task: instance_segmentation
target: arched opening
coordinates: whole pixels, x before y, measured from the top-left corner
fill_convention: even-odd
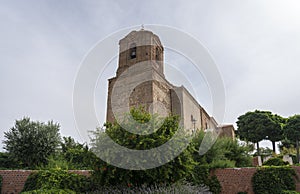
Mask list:
[[[130,55],[130,59],[132,59],[136,58],[136,44],[134,43],[133,42],[130,46],[130,53],[129,51]]]
[[[160,51],[158,47],[156,47],[155,54],[155,60],[158,61],[160,60]]]

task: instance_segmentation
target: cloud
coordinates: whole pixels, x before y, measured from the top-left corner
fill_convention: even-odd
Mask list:
[[[130,0],[126,1],[29,1],[23,2],[13,0],[2,2],[0,9],[0,23],[2,28],[0,32],[0,127],[1,131],[0,140],[3,140],[3,132],[13,126],[13,121],[25,116],[44,121],[52,119],[62,124],[62,134],[73,136],[80,139],[76,131],[72,107],[72,95],[74,80],[81,61],[90,48],[99,41],[118,29],[134,25],[149,24],[159,24],[172,26],[191,34],[206,46],[214,58],[222,74],[227,93],[226,104],[227,108],[225,122],[233,123],[239,115],[254,109],[268,109],[284,116],[288,116],[298,113],[300,90],[298,91],[300,66],[298,57],[300,50],[300,15],[298,11],[300,6],[297,0],[277,1],[239,1],[235,0],[223,1],[145,1],[139,2]],[[107,77],[113,75],[117,64],[112,64]],[[211,101],[199,98],[208,108]],[[107,89],[103,86],[99,85],[97,89]],[[105,113],[98,113],[99,116],[105,117]],[[106,95],[105,91],[96,95]],[[206,89],[202,85],[199,90]]]

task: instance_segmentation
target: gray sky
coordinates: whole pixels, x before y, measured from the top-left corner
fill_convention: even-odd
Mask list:
[[[171,26],[186,32],[200,41],[210,52],[217,64],[223,78],[226,92],[226,112],[224,122],[229,123],[235,123],[238,116],[254,109],[269,110],[283,116],[290,116],[299,113],[300,103],[299,99],[300,69],[299,59],[300,49],[300,1],[296,0],[246,0],[242,1],[238,0],[180,1],[169,0],[135,1],[123,0],[117,1],[109,0],[81,1],[71,0],[61,1],[55,0],[49,1],[27,0],[29,1],[2,0],[0,6],[0,141],[4,140],[3,133],[13,126],[15,120],[27,115],[34,120],[46,121],[51,119],[61,124],[61,134],[67,136],[71,136],[80,141],[75,124],[72,105],[72,95],[75,78],[81,62],[90,49],[100,40],[122,28],[144,24],[157,24]],[[106,76],[97,86],[96,94],[100,100],[95,103],[98,107],[99,122],[105,120]],[[112,77],[117,66],[116,60],[108,70],[107,77]],[[210,107],[209,102],[199,97],[199,103],[206,107]]]

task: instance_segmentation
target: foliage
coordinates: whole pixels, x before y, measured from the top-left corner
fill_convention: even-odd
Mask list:
[[[0,152],[0,169],[16,169],[20,167],[20,165],[14,158],[10,157],[10,155],[8,153],[4,152]]]
[[[296,186],[295,185],[295,181],[296,173],[294,169],[290,167],[263,167],[258,169],[256,173],[253,175],[252,180],[253,189],[254,193],[259,194],[281,194],[283,190],[295,190]]]
[[[284,166],[289,164],[289,163],[284,161],[280,158],[275,158],[277,157],[273,158],[272,158],[268,160],[263,163],[263,166]]]
[[[221,188],[219,183],[216,177],[210,177],[209,170],[219,167],[236,167],[251,166],[252,164],[250,153],[252,151],[252,147],[238,142],[229,138],[219,138],[209,151],[203,155],[199,155],[199,148],[204,136],[204,131],[195,134],[194,138],[186,149],[177,157],[165,165],[152,169],[135,171],[118,168],[100,160],[93,171],[92,178],[96,185],[101,185],[101,188],[105,186],[118,185],[124,186],[128,185],[137,186],[145,185],[149,186],[162,183],[169,184],[185,179],[195,185],[207,185],[215,193],[219,193]],[[105,142],[105,138],[102,138],[105,133],[115,142],[130,149],[142,150],[154,148],[168,141],[176,131],[178,127],[178,117],[174,116],[169,116],[164,121],[161,127],[155,132],[148,135],[139,135],[128,132],[116,123],[113,124],[107,123],[105,131],[98,128],[93,134],[93,138],[91,139],[93,152],[97,153],[100,150],[105,152],[110,149],[109,147],[101,148]],[[140,122],[146,122],[150,120],[156,122],[155,118],[150,117],[148,113],[133,109],[130,114]],[[124,124],[126,127],[136,127],[129,122]]]
[[[59,129],[59,124],[49,121],[47,124],[39,122],[30,121],[30,118],[24,118],[20,120],[16,120],[15,125],[9,131],[4,133],[5,141],[3,141],[4,147],[8,152],[11,158],[15,158],[16,160],[20,162],[26,167],[33,167],[37,165],[42,163],[46,163],[48,156],[54,153],[59,144],[60,140]]]
[[[277,115],[273,115],[272,112],[255,110],[254,112],[248,112],[245,114],[238,117],[237,126],[238,124],[237,134],[241,140],[249,141],[257,144],[257,150],[259,154],[259,142],[264,139],[268,139],[272,141],[273,145],[273,150],[275,153],[275,141],[278,141],[282,139],[282,126],[280,122],[282,121],[283,123],[283,118],[281,121],[281,117]]]
[[[103,161],[99,161],[92,175],[93,180],[99,185],[114,185],[118,184],[125,185],[129,184],[134,185],[140,185],[144,184],[151,185],[158,183],[173,183],[184,178],[190,174],[195,163],[189,150],[184,150],[181,154],[168,163],[153,169],[141,170],[138,171],[122,169],[111,165]],[[154,148],[165,143],[174,135],[178,128],[178,117],[174,116],[168,116],[164,121],[159,129],[153,133],[146,135],[139,135],[131,133],[124,129],[118,124],[106,124],[106,131],[104,132],[99,129],[93,133],[94,137],[91,139],[92,145],[92,150],[97,153],[97,151],[102,150],[101,143],[103,146],[103,133],[108,134],[112,140],[122,146],[124,146],[130,149],[134,149],[141,150]],[[139,122],[145,122],[145,123],[151,119],[150,115],[141,110],[131,109],[131,115]],[[127,125],[126,129],[132,127],[136,127],[133,122],[125,121],[122,126]],[[134,162],[136,161],[131,161],[123,160],[119,162]],[[153,117],[153,121],[157,123],[157,118]],[[110,148],[106,148],[107,154],[109,154]],[[165,157],[163,152],[162,157]]]
[[[199,185],[194,185],[184,182],[183,183],[179,182],[181,183],[176,183],[171,185],[161,184],[158,185],[156,184],[149,186],[147,186],[143,185],[138,187],[132,186],[128,187],[128,186],[109,186],[102,187],[97,190],[93,192],[88,192],[91,194],[105,193],[122,194],[126,194],[145,193],[149,194],[168,193],[174,193],[195,194],[201,193],[205,194],[209,194],[212,192],[209,192],[207,187]]]
[[[296,142],[297,158],[297,163],[299,163],[299,149],[300,131],[300,115],[295,115],[293,116],[288,118],[286,125],[284,127],[284,133],[288,140],[290,140]]]
[[[77,193],[73,191],[68,189],[46,189],[48,190],[44,189],[37,189],[39,190],[35,190],[23,192],[20,194],[75,194]]]
[[[74,173],[69,173],[68,171],[59,169],[52,169],[50,170],[41,170],[37,172],[32,173],[28,178],[25,183],[23,191],[40,190],[62,189],[69,189],[76,192],[85,192],[91,189],[92,184],[89,178],[83,175],[79,175]]]
[[[249,153],[252,151],[252,147],[242,143],[240,143],[236,140],[232,140],[231,138],[225,138],[225,137],[217,139],[215,143],[204,155],[200,156],[199,153],[199,148],[204,136],[204,132],[199,132],[193,140],[190,146],[190,149],[193,154],[194,160],[198,162],[203,165],[204,164],[209,164],[211,169],[216,168],[239,167],[247,167],[252,166],[252,159]]]
[[[269,147],[263,148],[264,147],[260,148],[260,156],[265,157],[274,155],[273,154],[272,148],[271,150]],[[258,156],[258,152],[256,152],[252,155],[254,156]]]
[[[284,128],[285,133],[286,137],[290,140],[297,141],[295,140],[300,140],[300,115],[295,115],[293,116],[288,118],[287,122]]]
[[[57,151],[56,153],[49,156],[48,159],[47,164],[43,164],[38,166],[37,169],[42,170],[56,169],[59,168],[65,170],[73,170],[77,169],[84,170],[92,170],[98,160],[99,160],[97,156],[92,152],[88,149],[88,147],[83,144],[82,144],[75,142],[73,138],[69,137],[63,137],[63,142],[61,142],[61,150]]]
[[[194,167],[192,175],[193,176],[187,177],[187,180],[191,182],[196,185],[207,185],[212,193],[217,194],[221,192],[221,186],[216,176],[214,176],[210,177],[210,167],[207,165],[198,165]]]
[[[296,152],[295,148],[296,146],[296,142],[294,140],[290,140],[286,138],[286,134],[285,137],[285,138],[281,140],[280,144],[279,145],[280,150],[281,152],[285,149],[292,149],[289,151],[294,151],[295,154]]]
[[[267,111],[261,111],[264,113],[268,116],[271,122],[268,122],[268,127],[265,129],[266,139],[271,141],[272,143],[273,151],[275,154],[275,142],[280,141],[283,139],[283,127],[287,120],[287,119],[280,116],[276,114],[272,114],[271,112]]]
[[[282,194],[300,194],[300,192],[289,190],[286,190],[282,191]]]
[[[63,141],[64,140],[61,144],[62,152],[61,154],[65,160],[69,163],[70,168],[68,169],[89,169],[89,170],[93,169],[99,159],[98,158],[94,153],[89,150],[88,146],[79,143],[74,141],[74,139],[70,137],[63,137]]]
[[[212,177],[208,179],[208,185],[210,189],[210,190],[213,194],[217,194],[221,193],[221,186],[219,181],[216,176],[212,176]]]

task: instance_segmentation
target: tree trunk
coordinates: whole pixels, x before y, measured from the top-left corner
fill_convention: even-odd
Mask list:
[[[296,146],[297,156],[297,163],[299,163],[299,142],[297,138],[296,142]]]
[[[257,141],[257,155],[260,156],[259,141],[258,143]]]
[[[276,141],[272,141],[273,153],[275,154],[276,153],[275,142]]]

